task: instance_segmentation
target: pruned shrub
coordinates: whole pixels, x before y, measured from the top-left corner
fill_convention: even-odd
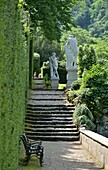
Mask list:
[[[87,104],[80,104],[82,105],[79,104],[75,109],[73,116],[73,121],[78,127],[82,126],[86,126],[87,130],[88,129],[94,130],[95,128],[95,124],[93,122],[94,118],[92,113],[86,105]]]
[[[71,90],[76,90],[80,89],[81,84],[82,80],[83,79],[79,79],[75,81],[74,81],[71,86]]]

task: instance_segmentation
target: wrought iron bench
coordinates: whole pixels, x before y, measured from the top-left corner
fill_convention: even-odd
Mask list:
[[[24,160],[23,165],[27,165],[31,157],[31,156],[36,155],[36,156],[39,160],[40,164],[40,166],[42,166],[43,158],[43,153],[44,147],[43,149],[42,142],[41,141],[37,141],[31,140],[27,137],[25,133],[20,136],[20,137],[23,143],[25,149],[26,155],[26,156]]]

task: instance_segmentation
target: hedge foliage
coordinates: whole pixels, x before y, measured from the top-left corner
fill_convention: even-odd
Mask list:
[[[74,81],[71,86],[71,90],[70,94],[68,91],[67,95],[67,99],[70,101],[74,102],[74,103],[76,107],[75,114],[73,115],[73,119],[77,122],[78,119],[78,123],[83,124],[85,123],[90,129],[96,131],[94,132],[98,132],[98,127],[101,126],[102,126],[102,119],[99,119],[103,117],[103,116],[107,116],[108,112],[108,73],[107,64],[104,64],[105,60],[100,60],[102,61],[97,60],[97,55],[93,46],[89,45],[85,44],[87,45],[81,46],[79,48],[78,69],[78,80]],[[85,116],[86,110],[88,114],[87,108],[92,114],[94,119],[90,119],[86,117]]]
[[[19,153],[19,137],[23,129],[24,114],[25,112],[26,100],[28,84],[28,63],[29,61],[27,47],[27,40],[24,35],[22,29],[22,25],[20,21],[21,20],[20,16],[20,12],[18,8],[18,0],[5,1],[1,0],[0,3],[0,166],[1,170],[15,170],[17,169]]]
[[[86,125],[90,127],[89,128],[95,131],[96,132],[98,132],[98,126],[101,126],[102,120],[101,118],[108,115],[108,69],[99,64],[95,64],[97,65],[92,65],[91,69],[85,71],[82,78],[82,82],[80,87],[79,90],[75,88],[78,82],[77,81],[73,84],[73,88],[69,95],[68,93],[67,95],[68,99],[72,100],[76,106],[75,116],[74,114],[74,119],[78,118],[78,121],[80,118],[84,118],[83,120],[86,118],[81,116],[85,115],[84,111],[85,112],[87,111],[86,107],[88,108],[89,110],[92,114],[94,119],[92,121],[90,124],[87,124],[88,118],[85,122]],[[83,109],[83,112],[79,112]],[[83,123],[84,123],[84,122],[80,122],[80,124]],[[85,106],[86,106],[84,109],[83,106]],[[78,117],[80,115],[81,117]],[[87,113],[88,115],[88,112]],[[94,126],[91,126],[92,125]]]
[[[81,78],[83,73],[85,70],[89,70],[92,66],[94,63],[95,65],[97,61],[96,57],[96,53],[94,47],[91,45],[85,44],[87,45],[81,46],[79,46],[79,50],[78,63],[78,77],[80,77]]]
[[[85,99],[85,101],[87,105],[93,113],[95,118],[96,117],[98,116],[96,115],[102,114],[106,114],[107,116],[108,110],[108,79],[108,70],[102,66],[98,64],[97,65],[93,65],[91,69],[87,72],[85,74],[82,79],[82,82],[81,89],[90,89],[88,93],[84,93],[82,97],[80,97],[80,100],[83,96],[83,103]]]
[[[63,59],[63,61],[59,61],[58,64],[58,68],[59,80],[60,78],[59,83],[64,84],[68,83],[67,82],[67,74],[66,67],[66,63]]]

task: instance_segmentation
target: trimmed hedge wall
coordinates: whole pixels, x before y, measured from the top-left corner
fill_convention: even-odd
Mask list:
[[[58,68],[59,80],[60,78],[59,83],[64,84],[68,83],[67,82],[67,75],[66,66],[66,62],[64,61],[60,61],[58,62],[59,66],[58,64]]]
[[[18,9],[18,0],[5,1],[1,0],[0,3],[0,169],[3,170],[16,170],[18,165],[19,151],[19,137],[23,129],[24,119],[25,110],[26,106],[26,100],[28,84],[28,74],[29,76],[28,70],[29,72],[28,67],[29,57],[27,49],[27,42],[25,41],[25,37],[22,33],[22,27],[20,21],[20,13]]]

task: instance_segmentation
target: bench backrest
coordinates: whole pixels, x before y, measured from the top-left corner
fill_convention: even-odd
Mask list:
[[[25,133],[23,133],[20,137],[22,140],[25,148],[27,151],[30,147],[29,139],[27,137]]]

